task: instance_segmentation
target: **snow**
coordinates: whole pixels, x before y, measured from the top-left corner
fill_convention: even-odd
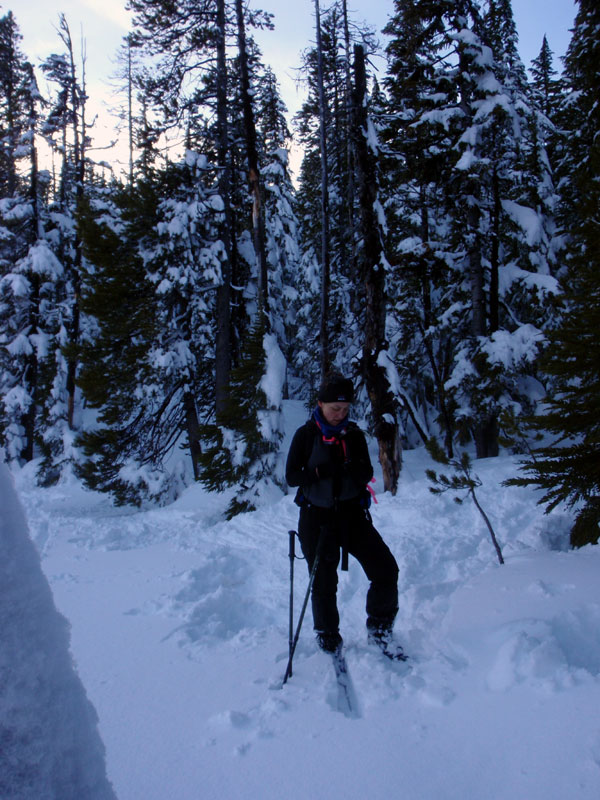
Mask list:
[[[557,295],[560,291],[560,286],[557,280],[552,275],[536,272],[532,272],[519,268],[515,263],[509,263],[504,265],[499,272],[499,290],[502,296],[509,292],[515,283],[520,282],[524,284],[528,290],[534,290],[541,293],[552,295]]]
[[[14,357],[22,355],[30,355],[33,351],[31,343],[27,335],[19,332],[10,343],[6,345],[7,351]]]
[[[490,363],[501,365],[507,370],[512,369],[521,362],[533,362],[538,354],[540,348],[545,341],[545,335],[531,324],[520,325],[515,331],[497,330],[488,338],[481,337],[481,350],[487,354]]]
[[[532,247],[540,243],[544,236],[542,220],[539,214],[533,209],[524,206],[508,199],[502,200],[502,206],[504,210],[519,226],[526,236],[527,244]]]
[[[0,524],[0,796],[5,800],[114,800],[114,795],[107,781],[103,746],[97,731],[97,718],[71,662],[67,621],[56,611],[48,582],[42,571],[39,556],[28,534],[25,519],[6,466],[0,462],[0,497],[2,512]]]
[[[4,285],[8,286],[10,290],[15,297],[27,297],[31,290],[31,284],[25,276],[17,273],[8,273],[3,276],[0,282],[0,285]]]
[[[33,272],[40,275],[45,276],[53,280],[57,280],[62,276],[64,271],[61,263],[51,250],[46,241],[39,241],[31,247],[25,261]]]
[[[456,164],[456,169],[461,170],[468,171],[472,169],[477,163],[478,159],[475,153],[471,148],[467,148],[463,153],[460,158]]]
[[[286,377],[286,362],[276,338],[273,334],[266,334],[263,338],[263,347],[266,357],[266,370],[260,382],[260,387],[265,395],[268,409],[279,409],[282,403],[283,393]],[[267,437],[269,441],[272,437]]]
[[[227,522],[222,517],[231,496],[192,486],[169,507],[139,511],[113,508],[106,497],[83,490],[73,479],[43,491],[35,486],[33,464],[14,475],[58,607],[72,625],[71,646],[80,675],[99,716],[99,729],[106,747],[108,775],[120,800],[196,800],[200,798],[291,800],[404,798],[410,800],[489,798],[496,800],[595,800],[600,794],[600,547],[567,550],[571,516],[558,510],[545,517],[532,490],[501,485],[516,469],[516,457],[506,455],[473,463],[482,485],[477,494],[499,537],[506,564],[498,565],[486,528],[473,504],[456,505],[450,495],[432,496],[423,469],[432,465],[423,450],[405,451],[398,495],[380,494],[371,511],[376,525],[395,554],[400,568],[400,606],[395,633],[411,657],[407,665],[395,665],[367,648],[364,626],[365,575],[351,558],[349,573],[340,574],[339,599],[347,660],[357,702],[356,714],[348,717],[338,710],[333,670],[327,657],[316,649],[307,615],[294,660],[293,677],[281,688],[287,658],[289,578],[288,533],[298,522],[292,493]],[[300,402],[284,401],[286,450],[293,432],[308,414]],[[295,561],[296,619],[308,578],[303,561]]]

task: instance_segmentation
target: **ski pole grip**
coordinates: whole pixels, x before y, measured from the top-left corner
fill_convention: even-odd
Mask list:
[[[289,530],[289,558],[294,560],[295,556],[295,542],[296,532],[293,530]]]

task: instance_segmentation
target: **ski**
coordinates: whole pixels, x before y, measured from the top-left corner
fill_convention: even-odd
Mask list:
[[[404,653],[403,648],[392,639],[381,636],[370,634],[368,640],[369,644],[372,649],[376,649],[385,657],[391,661],[396,662],[406,662],[409,657]]]
[[[379,653],[389,660],[396,663],[404,663],[408,661],[409,657],[403,652],[402,648],[398,648],[397,650],[393,650],[387,647],[379,647]]]
[[[354,690],[348,669],[345,657],[340,646],[336,651],[330,654],[332,659],[337,685],[337,702],[338,710],[346,716],[354,718],[358,716],[357,702]]]

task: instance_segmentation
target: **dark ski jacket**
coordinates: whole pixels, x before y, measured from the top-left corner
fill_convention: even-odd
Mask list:
[[[366,487],[373,476],[373,469],[369,456],[365,436],[355,423],[347,422],[345,434],[331,439],[324,437],[316,422],[312,418],[296,431],[292,440],[286,464],[286,481],[290,487],[299,487],[296,497],[297,504],[302,505],[307,502],[315,506],[326,508],[333,508],[337,501],[364,500],[368,494]]]

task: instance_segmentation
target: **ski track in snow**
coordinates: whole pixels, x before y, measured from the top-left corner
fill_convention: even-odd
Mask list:
[[[562,513],[544,517],[532,492],[500,486],[514,469],[515,458],[505,457],[474,464],[484,483],[478,494],[496,529],[507,563],[499,568],[487,530],[473,505],[431,496],[423,472],[429,461],[422,451],[407,452],[397,497],[381,496],[372,511],[375,524],[395,554],[400,568],[400,607],[395,630],[411,659],[406,665],[388,662],[367,647],[364,626],[365,577],[355,561],[340,578],[339,599],[347,661],[357,704],[351,719],[338,712],[337,686],[330,659],[315,648],[309,609],[295,655],[293,677],[281,688],[287,657],[289,579],[288,530],[296,527],[297,513],[291,494],[257,512],[222,521],[229,495],[211,495],[194,485],[171,507],[141,511],[112,508],[108,499],[68,482],[49,490],[35,489],[32,470],[25,468],[15,478],[59,608],[72,624],[72,651],[85,687],[99,714],[110,776],[120,800],[273,799],[378,798],[400,796],[405,800],[485,798],[538,800],[595,799],[600,795],[600,633],[599,548],[565,552],[570,519]],[[296,620],[307,582],[305,563],[295,561]],[[291,404],[290,431],[303,420],[300,404]]]

